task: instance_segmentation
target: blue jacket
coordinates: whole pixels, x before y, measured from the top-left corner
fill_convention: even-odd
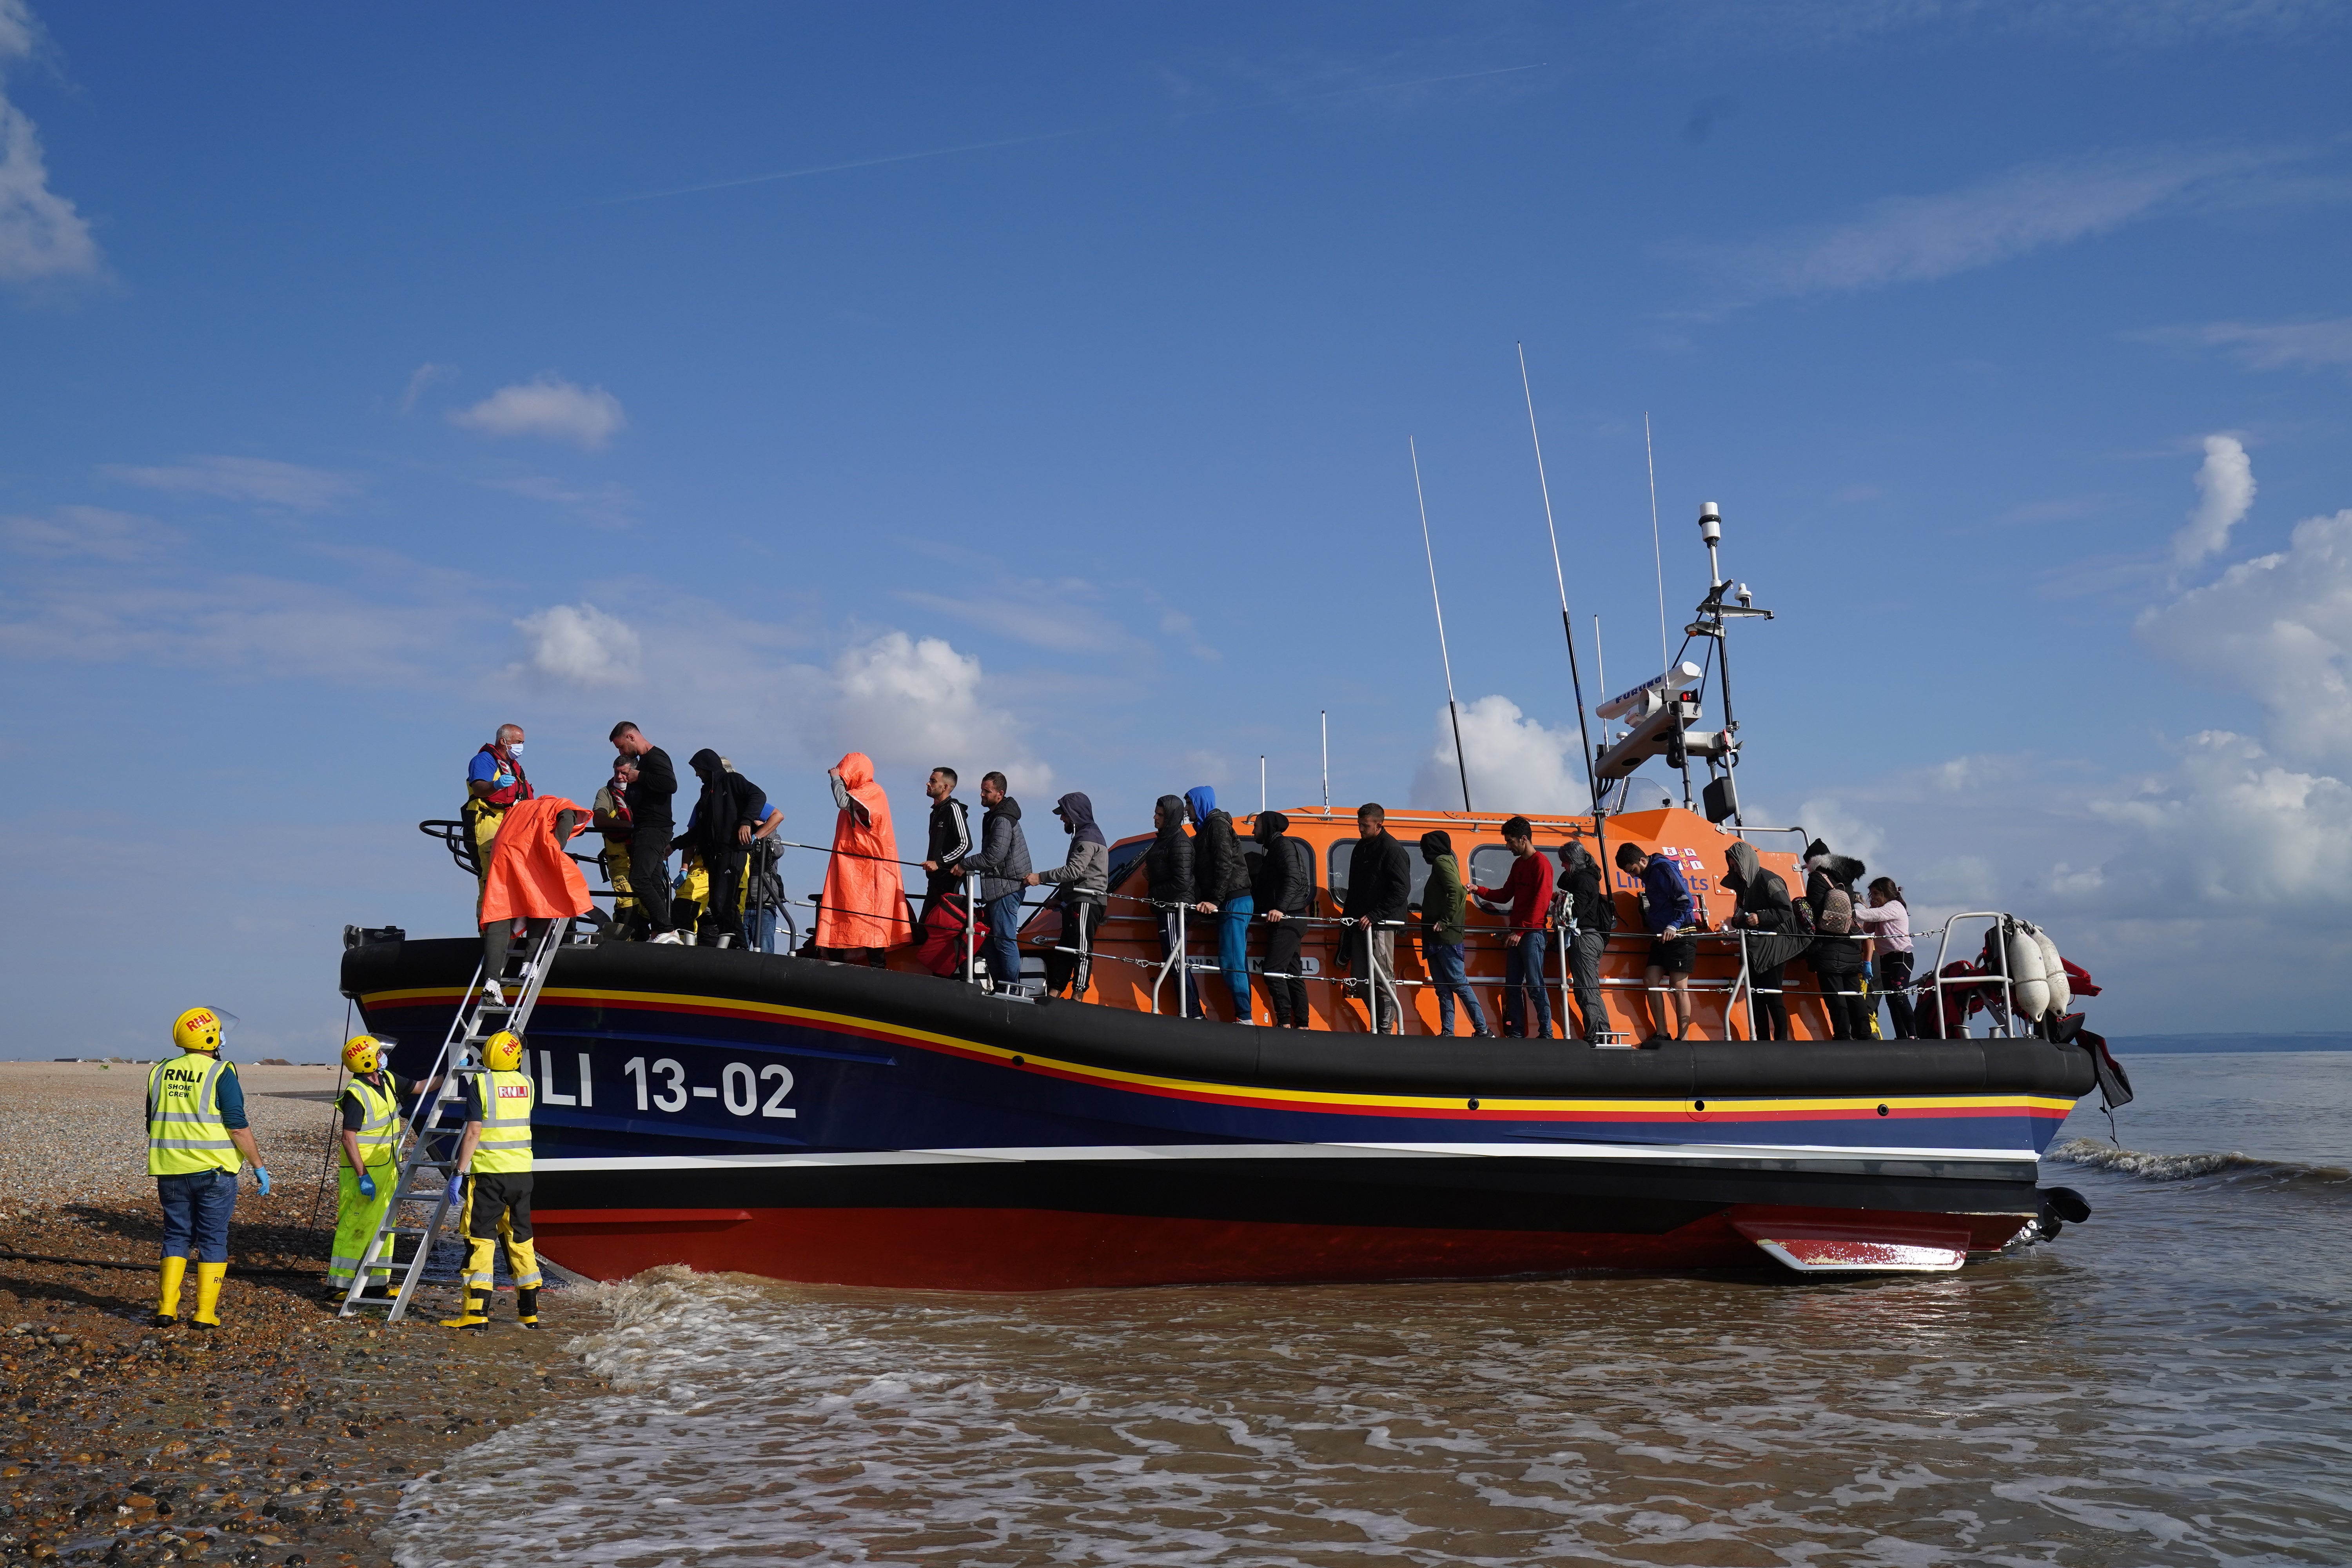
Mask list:
[[[1687,882],[1677,862],[1664,856],[1654,855],[1647,860],[1641,876],[1645,894],[1644,910],[1646,923],[1653,935],[1693,922],[1693,905]]]

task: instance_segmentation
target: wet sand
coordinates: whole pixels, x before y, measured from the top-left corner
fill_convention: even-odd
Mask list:
[[[142,1066],[0,1062],[0,1253],[92,1260],[67,1265],[0,1256],[0,1558],[9,1561],[390,1563],[388,1525],[404,1489],[458,1451],[562,1401],[602,1389],[566,1346],[601,1317],[583,1291],[547,1290],[538,1333],[513,1324],[511,1293],[502,1293],[488,1333],[462,1335],[436,1327],[437,1309],[387,1329],[380,1319],[338,1321],[321,1300],[334,1202],[326,1173],[333,1068],[240,1067],[252,1121],[275,1186],[261,1199],[247,1176],[237,1205],[220,1330],[199,1333],[184,1323],[194,1302],[193,1276],[182,1299],[183,1326],[151,1329],[161,1216],[144,1165]]]

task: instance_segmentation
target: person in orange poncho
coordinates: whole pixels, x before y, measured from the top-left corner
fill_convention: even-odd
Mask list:
[[[913,940],[888,802],[866,754],[846,754],[829,774],[840,809],[816,923],[815,946],[846,959],[852,951],[862,952],[868,964],[882,966],[884,950]]]
[[[524,920],[533,940],[542,935],[554,919],[588,913],[593,903],[578,865],[571,858],[565,846],[589,825],[591,813],[561,796],[541,795],[509,807],[490,847],[483,882],[481,910],[486,994],[503,1003],[498,980],[505,965],[515,920]]]

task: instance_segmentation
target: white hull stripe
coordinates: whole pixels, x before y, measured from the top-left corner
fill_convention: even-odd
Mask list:
[[[1941,1148],[1669,1143],[1621,1144],[1550,1142],[1528,1144],[1413,1142],[1410,1143],[1314,1143],[1013,1147],[796,1153],[557,1157],[540,1156],[535,1163],[541,1172],[634,1172],[1020,1163],[1100,1163],[1117,1161],[1222,1161],[1385,1157],[1551,1159],[1643,1163],[1707,1161],[1864,1162],[1930,1160],[1992,1164],[2035,1163],[2039,1155],[2032,1149]]]

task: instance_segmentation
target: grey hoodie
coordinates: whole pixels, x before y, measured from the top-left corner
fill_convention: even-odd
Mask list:
[[[1082,793],[1063,795],[1055,808],[1071,832],[1072,839],[1064,867],[1037,873],[1042,884],[1069,883],[1079,890],[1100,893],[1108,890],[1108,851],[1098,829],[1089,834],[1084,830],[1095,828],[1089,801]]]
[[[988,809],[982,824],[981,853],[966,858],[962,869],[981,876],[980,895],[983,901],[991,901],[1022,890],[1033,866],[1020,823],[1022,814],[1018,802],[1009,795]]]

